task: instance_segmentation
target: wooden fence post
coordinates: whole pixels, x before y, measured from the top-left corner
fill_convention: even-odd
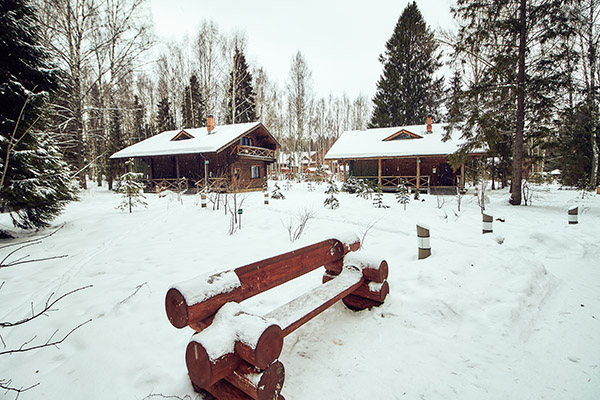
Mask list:
[[[418,258],[419,260],[427,258],[431,255],[430,235],[430,231],[428,228],[418,225],[417,226],[418,248]]]
[[[205,193],[201,193],[201,208],[207,208],[207,197]]]
[[[571,224],[578,224],[578,207],[575,207],[568,210],[568,223]]]
[[[484,234],[493,232],[493,216],[483,213],[482,216],[482,233]]]
[[[264,193],[264,204],[267,205],[269,204],[269,193],[270,192],[266,191]]]

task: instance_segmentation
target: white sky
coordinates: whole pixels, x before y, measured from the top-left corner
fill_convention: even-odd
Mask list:
[[[246,57],[251,65],[260,65],[265,69],[270,79],[282,86],[287,78],[292,58],[297,51],[301,51],[311,71],[315,91],[321,96],[346,94],[355,98],[360,92],[371,98],[375,91],[377,81],[382,71],[382,64],[377,60],[409,0],[304,0],[300,1],[266,0],[242,1],[238,0],[151,0],[155,31],[161,39],[180,39],[185,35],[194,36],[203,20],[214,20],[222,33],[244,32],[248,40]],[[450,13],[451,0],[417,0],[417,5],[431,29],[454,27]]]

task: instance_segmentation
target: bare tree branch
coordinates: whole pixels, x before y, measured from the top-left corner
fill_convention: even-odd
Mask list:
[[[58,302],[64,298],[72,294],[77,292],[94,286],[92,284],[87,286],[81,287],[66,293],[52,301],[51,300],[55,293],[56,292],[52,292],[46,301],[45,307],[41,310],[35,313],[33,309],[33,302],[31,303],[32,311],[32,315],[16,322],[0,322],[0,327],[13,327],[30,321],[42,315],[45,315],[47,312],[52,311],[52,307]]]
[[[37,383],[28,387],[21,387],[19,388],[11,386],[12,384],[12,380],[0,380],[0,389],[4,390],[6,392],[5,394],[9,392],[16,392],[17,394],[14,400],[18,399],[19,395],[24,392],[29,390],[39,385],[41,383]]]
[[[7,354],[21,353],[42,348],[47,347],[53,346],[57,346],[62,343],[75,331],[88,323],[92,321],[92,319],[89,319],[70,330],[62,339],[58,340],[53,340],[54,336],[58,333],[58,329],[51,335],[47,341],[43,344],[27,347],[27,345],[33,341],[36,337],[36,336],[24,343],[17,349],[13,349],[0,352],[0,356]]]

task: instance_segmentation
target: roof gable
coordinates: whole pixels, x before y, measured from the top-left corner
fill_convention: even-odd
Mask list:
[[[413,133],[405,129],[401,129],[401,130],[382,140],[385,141],[397,140],[414,139],[420,139],[423,137],[421,136]]]
[[[181,130],[180,132],[171,139],[171,141],[175,141],[192,139],[195,137],[184,130]]]

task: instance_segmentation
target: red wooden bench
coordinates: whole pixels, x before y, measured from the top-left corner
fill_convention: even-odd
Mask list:
[[[173,286],[167,293],[165,302],[167,315],[171,323],[178,328],[189,326],[197,332],[190,339],[185,355],[189,376],[195,389],[203,389],[219,399],[245,400],[284,399],[280,393],[284,379],[284,368],[279,359],[285,337],[341,299],[346,306],[354,310],[361,310],[382,304],[389,290],[387,281],[388,269],[387,262],[355,251],[361,246],[358,238],[354,235],[345,239],[330,239],[286,253],[237,268],[208,276],[202,276]],[[257,315],[243,306],[240,302],[305,274],[323,266],[325,270],[323,284],[264,315]]]

